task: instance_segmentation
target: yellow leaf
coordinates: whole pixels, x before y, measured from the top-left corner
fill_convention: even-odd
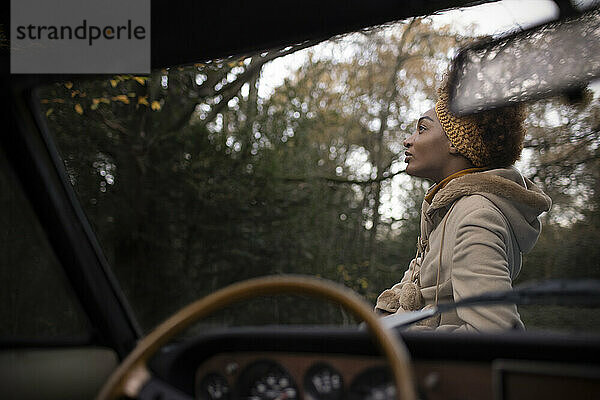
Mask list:
[[[53,110],[53,108],[49,108],[46,112],[45,115],[48,116],[51,114],[52,114]]]
[[[73,87],[73,83],[71,82],[67,82],[66,81],[65,86],[67,89],[71,89]]]
[[[161,106],[159,102],[157,101],[152,101],[151,106],[152,110],[156,111],[161,109]]]
[[[110,100],[106,98],[100,98],[100,100],[99,98],[100,102],[107,104],[110,104]]]
[[[39,101],[43,104],[45,104],[49,103],[49,100],[48,99],[42,99]]]
[[[132,78],[137,81],[140,85],[145,85],[146,81],[149,78],[144,77],[140,77],[136,76]]]
[[[93,98],[92,101],[92,105],[96,105],[96,106],[100,103],[100,99],[96,98]]]
[[[132,92],[130,92],[126,95],[131,98],[132,98],[136,97],[136,93]]]
[[[120,101],[125,104],[129,104],[129,100],[127,96],[125,95],[120,95],[110,98],[114,101]]]
[[[71,96],[72,98],[76,96],[78,93],[79,95],[79,91],[77,90],[75,90],[71,92]]]
[[[82,106],[78,103],[74,106],[75,111],[79,114],[81,115],[83,114],[83,110]]]
[[[110,83],[113,88],[117,86],[117,81],[113,79],[114,80],[110,80]]]
[[[139,98],[138,96],[138,101],[137,105],[142,104],[146,106],[149,106],[149,104],[147,100],[147,96],[140,96]]]
[[[98,107],[98,103],[95,103],[91,105],[90,108],[92,110],[96,110]]]

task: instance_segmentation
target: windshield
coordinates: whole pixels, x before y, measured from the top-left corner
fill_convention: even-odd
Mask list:
[[[184,305],[233,282],[269,274],[298,273],[327,278],[350,287],[374,304],[380,292],[399,281],[416,252],[421,203],[431,182],[406,175],[403,141],[414,132],[418,117],[434,105],[437,89],[457,48],[479,36],[519,28],[557,16],[552,4],[533,13],[526,1],[522,8],[504,4],[414,19],[329,40],[313,47],[301,44],[253,55],[154,71],[150,76],[122,75],[58,83],[39,89],[37,95],[60,151],[69,178],[108,259],[143,328],[146,332]],[[542,214],[543,233],[533,251],[524,256],[522,269],[514,284],[549,278],[599,278],[600,184],[598,161],[600,102],[595,90],[586,90],[584,100],[574,105],[556,97],[528,105],[524,151],[517,167],[554,200],[552,211]],[[226,319],[249,323],[355,323],[341,309],[315,302],[286,297],[277,301],[262,299],[227,310]],[[600,314],[594,309],[534,306],[518,308],[527,329],[596,330],[600,325]],[[489,19],[481,20],[490,14],[505,15],[489,28]]]

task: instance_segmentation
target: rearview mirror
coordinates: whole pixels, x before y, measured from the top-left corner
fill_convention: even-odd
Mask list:
[[[537,99],[579,87],[600,75],[600,10],[595,10],[575,18],[546,24],[509,36],[473,45],[460,51],[454,62],[449,78],[450,89],[450,106],[452,111],[460,115],[497,107],[511,103]]]

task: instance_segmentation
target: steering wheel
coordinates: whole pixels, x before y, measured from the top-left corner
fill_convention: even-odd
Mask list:
[[[160,325],[140,341],[136,347],[112,374],[98,395],[97,400],[115,399],[124,395],[134,398],[141,398],[144,390],[153,380],[147,365],[148,360],[173,337],[187,328],[194,322],[218,310],[235,302],[263,295],[286,294],[303,294],[326,299],[342,305],[357,317],[365,322],[388,361],[397,390],[397,399],[408,400],[417,400],[408,352],[403,342],[390,331],[383,327],[376,315],[363,299],[350,289],[330,281],[304,276],[267,276],[236,283],[215,292],[183,308]],[[170,387],[166,388],[177,398],[177,389]],[[182,394],[181,398],[188,397]]]

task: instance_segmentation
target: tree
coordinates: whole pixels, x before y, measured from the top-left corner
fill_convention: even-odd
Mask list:
[[[340,40],[345,51],[342,61],[312,54],[304,65],[265,103],[264,131],[277,133],[281,137],[269,138],[270,142],[284,140],[293,142],[295,153],[285,155],[289,168],[286,177],[288,181],[311,183],[317,181],[326,182],[342,193],[336,209],[343,210],[342,203],[353,205],[348,213],[342,212],[345,224],[353,226],[351,257],[352,263],[363,265],[360,275],[376,276],[381,252],[379,245],[390,231],[390,225],[411,227],[418,226],[414,218],[381,216],[383,196],[391,197],[393,179],[403,173],[401,166],[402,142],[410,131],[419,111],[415,99],[434,99],[435,87],[447,65],[447,53],[459,40],[445,28],[434,29],[429,19],[413,19],[392,29],[359,33]],[[340,214],[332,214],[328,225],[336,224]],[[374,286],[371,298],[380,287],[381,283]],[[415,185],[421,188],[415,195],[422,194],[422,182]],[[420,209],[420,201],[413,198],[412,203],[418,203],[416,209]],[[410,238],[410,248],[414,248],[415,238]],[[403,260],[408,262],[410,250]],[[316,152],[307,151],[312,146]],[[366,265],[371,273],[364,271]],[[344,192],[349,187],[353,190]]]

